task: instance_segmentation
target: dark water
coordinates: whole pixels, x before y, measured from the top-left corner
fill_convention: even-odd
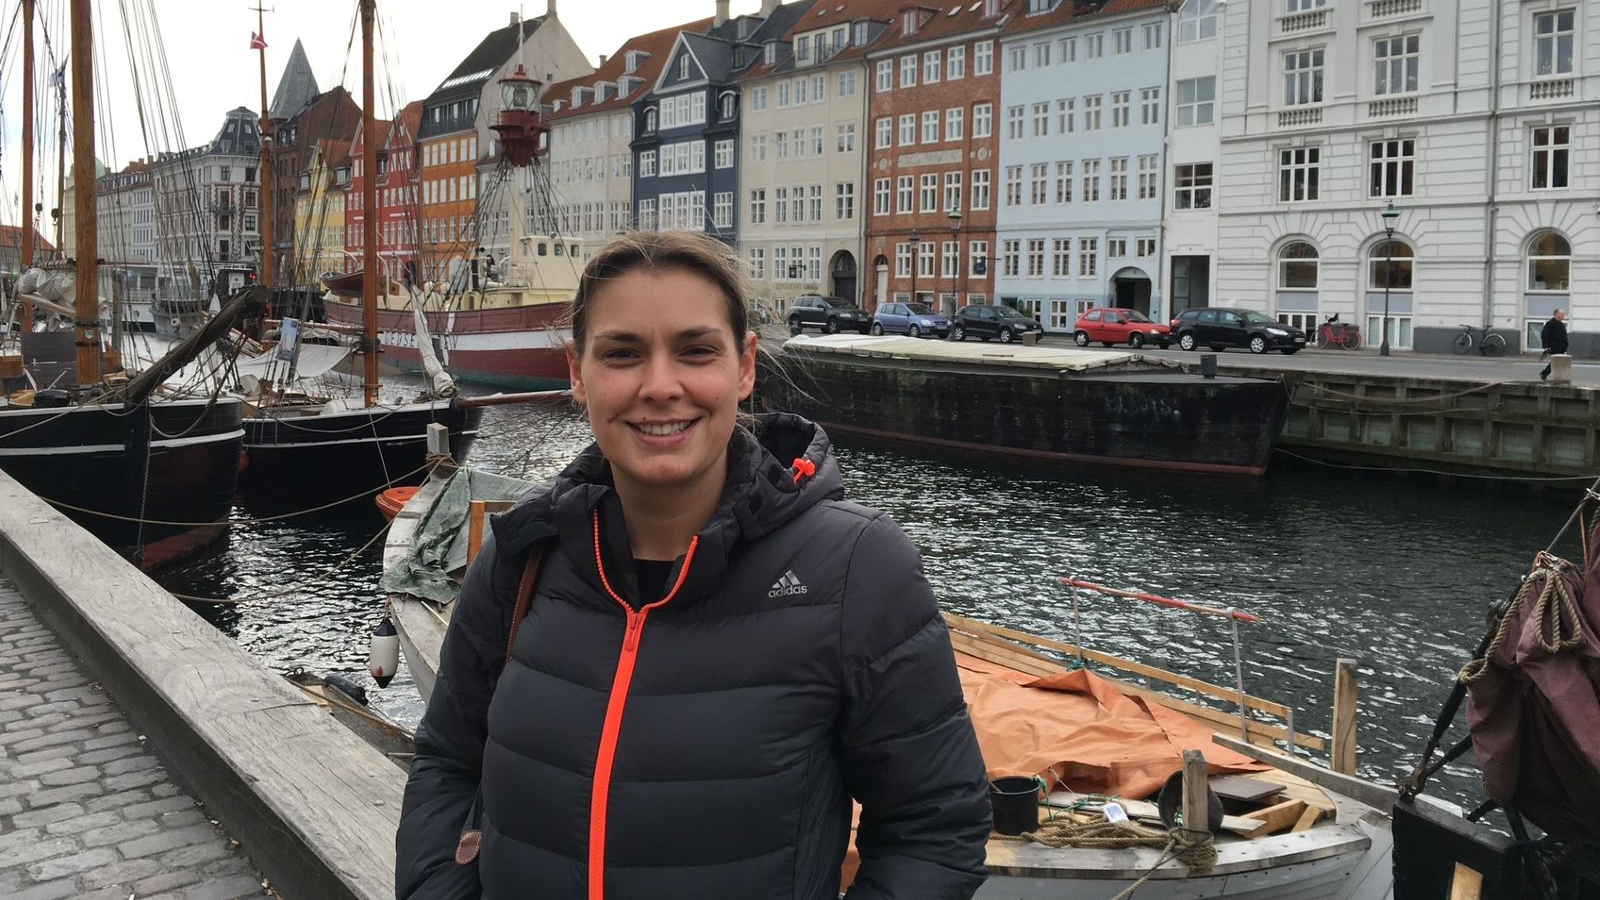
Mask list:
[[[1246,689],[1297,708],[1297,729],[1327,737],[1335,659],[1348,656],[1360,663],[1360,774],[1391,783],[1410,769],[1459,666],[1482,636],[1485,608],[1505,593],[1564,521],[1582,489],[1537,496],[1489,490],[1474,482],[1439,483],[1296,465],[1282,457],[1260,482],[1060,469],[846,442],[836,448],[851,497],[890,512],[924,551],[928,576],[952,612],[1072,641],[1071,594],[1054,579],[1073,572],[1093,581],[1248,610],[1264,621],[1242,627]],[[383,521],[368,500],[307,517],[259,521],[292,502],[292,485],[284,485],[272,504],[246,499],[225,547],[162,580],[174,593],[239,599],[233,606],[195,606],[272,668],[354,673],[363,683],[368,635],[382,613],[377,590]],[[1081,611],[1084,644],[1222,684],[1233,683],[1231,649],[1225,621],[1131,601],[1083,596]],[[489,408],[470,462],[480,468],[533,479],[553,474],[588,441],[587,425],[570,409]],[[390,689],[373,692],[374,705],[408,723],[420,716],[420,704],[404,669]],[[1464,803],[1473,797],[1474,769],[1448,771],[1441,793]]]

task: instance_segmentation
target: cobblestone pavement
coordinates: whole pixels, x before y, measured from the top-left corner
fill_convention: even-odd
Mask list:
[[[4,574],[0,572],[0,898],[7,900],[56,900],[63,897],[102,900],[230,900],[268,897],[257,869],[178,782],[88,670],[36,616]]]

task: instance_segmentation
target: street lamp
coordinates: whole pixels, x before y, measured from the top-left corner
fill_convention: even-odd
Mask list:
[[[1382,338],[1379,350],[1380,356],[1390,356],[1389,330],[1390,292],[1392,282],[1393,236],[1399,213],[1391,201],[1382,213],[1386,235],[1385,249],[1386,255],[1384,298],[1384,315],[1382,325]]]
[[[956,246],[955,272],[953,276],[952,289],[955,295],[953,306],[959,304],[961,291],[960,286],[960,280],[962,267],[959,234],[962,218],[962,213],[957,205],[953,204],[946,215],[950,221],[950,228],[952,239]],[[954,312],[953,308],[944,311],[946,315],[950,315]]]
[[[918,267],[920,263],[920,235],[914,228],[909,237],[911,252],[911,302],[917,302],[916,281]]]

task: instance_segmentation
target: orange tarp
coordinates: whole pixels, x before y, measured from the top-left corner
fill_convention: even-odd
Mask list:
[[[1213,729],[1176,711],[1120,693],[1112,683],[1084,669],[1038,678],[957,652],[960,679],[990,776],[1045,775],[1052,788],[1142,800],[1158,791],[1169,776],[1181,769],[1183,749],[1200,749],[1205,754],[1211,775],[1265,770],[1266,766],[1211,742]]]

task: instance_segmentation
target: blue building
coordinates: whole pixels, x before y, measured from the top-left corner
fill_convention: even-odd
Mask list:
[[[738,241],[739,75],[779,47],[777,43],[811,6],[812,0],[779,5],[773,0],[765,0],[759,14],[728,18],[726,0],[719,0],[713,26],[705,33],[680,32],[652,90],[633,104],[633,201],[639,227],[707,232],[734,246]]]

